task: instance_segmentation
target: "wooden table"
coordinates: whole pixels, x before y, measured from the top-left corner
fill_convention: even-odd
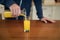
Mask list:
[[[36,21],[32,20],[34,21],[31,21],[31,28],[30,32],[22,32],[24,31],[23,27],[24,29],[23,25],[23,21],[19,20],[3,20],[5,21],[0,20],[0,40],[60,40],[60,21],[56,21],[56,23],[50,23],[46,24],[38,20]]]

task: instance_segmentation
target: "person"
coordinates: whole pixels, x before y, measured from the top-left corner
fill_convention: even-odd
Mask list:
[[[9,8],[12,13],[13,16],[19,15],[21,13],[20,6],[17,5],[14,1],[15,0],[0,0],[0,4],[6,5],[4,6],[8,8]]]
[[[43,17],[42,5],[42,0],[33,0],[37,11],[37,15],[40,20],[46,23],[49,21],[50,22],[55,23],[55,21],[50,19],[46,17]],[[23,2],[22,2],[25,6],[26,11],[27,15],[28,18],[30,14],[30,12],[32,0],[23,0]]]
[[[22,3],[21,8],[20,6],[20,2],[21,0],[5,0],[4,3],[5,1],[4,5],[5,3],[6,7],[8,7],[12,13],[13,16],[19,16],[21,12],[21,9],[25,8],[26,10],[26,14],[27,12],[26,16],[29,17],[30,16],[30,12],[31,4],[32,0],[22,0]],[[47,20],[53,23],[55,23],[55,21],[53,20],[51,20],[45,17],[43,17],[42,8],[42,0],[34,0],[35,5],[36,7],[38,18],[42,21],[46,23],[47,23]]]
[[[12,0],[6,0],[4,1],[7,8],[9,8],[12,13],[13,17],[14,15],[15,17],[20,15],[21,11],[19,4],[18,6],[16,2],[17,0],[16,1]]]

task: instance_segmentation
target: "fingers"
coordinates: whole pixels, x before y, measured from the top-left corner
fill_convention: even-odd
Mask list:
[[[56,21],[48,19],[49,18],[43,18],[40,20],[44,22],[45,23],[49,23],[47,22],[53,23],[57,22]]]
[[[48,23],[46,22],[48,21],[44,20],[43,19],[44,23]]]
[[[14,16],[15,17],[20,15],[21,11],[19,6],[15,4],[11,6],[10,7],[10,11],[12,12],[12,16]]]
[[[18,14],[17,13],[18,17],[21,13],[20,7],[16,10]]]
[[[15,10],[15,15],[18,16],[19,16],[21,12],[20,7],[17,6]]]
[[[16,9],[13,8],[12,11],[12,16],[15,16],[16,18],[17,12],[16,14]]]
[[[47,21],[43,19],[42,21],[41,19],[42,22],[47,23]]]
[[[55,23],[56,21],[48,19],[46,20],[50,22],[52,23]]]

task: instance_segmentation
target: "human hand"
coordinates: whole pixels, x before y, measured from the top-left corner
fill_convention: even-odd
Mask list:
[[[45,17],[44,17],[40,20],[43,21],[45,23],[52,22],[50,23],[55,23],[56,21],[49,19]]]
[[[17,4],[13,4],[9,7],[12,14],[12,16],[14,16],[15,17],[20,15],[21,13],[20,6],[17,5]]]

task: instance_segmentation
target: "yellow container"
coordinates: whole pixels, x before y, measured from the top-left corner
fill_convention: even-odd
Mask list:
[[[4,13],[4,17],[9,18],[9,17],[13,17],[11,12],[9,11],[5,11]],[[20,16],[24,16],[24,14],[20,14]]]
[[[12,15],[10,11],[5,11],[4,13],[4,17],[8,18],[11,17],[12,17]]]
[[[24,32],[29,32],[30,30],[30,20],[24,20]]]

